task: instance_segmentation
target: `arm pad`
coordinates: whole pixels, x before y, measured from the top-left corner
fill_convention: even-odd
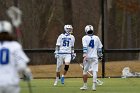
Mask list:
[[[83,47],[83,53],[87,53],[87,47]]]

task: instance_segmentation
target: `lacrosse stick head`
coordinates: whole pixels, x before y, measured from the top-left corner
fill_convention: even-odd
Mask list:
[[[8,17],[11,19],[13,26],[18,27],[19,27],[19,26],[21,23],[21,19],[22,13],[20,9],[14,6],[13,6],[9,8],[6,13],[7,13]]]
[[[72,61],[73,60],[76,58],[76,53],[73,53],[71,57],[72,57]]]
[[[104,82],[98,79],[97,80],[96,82],[98,86],[99,84],[100,86],[103,85]]]
[[[12,32],[12,26],[10,22],[6,21],[0,21],[0,33],[5,32],[7,32],[11,34]]]

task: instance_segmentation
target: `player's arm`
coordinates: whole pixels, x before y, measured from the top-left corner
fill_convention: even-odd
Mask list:
[[[60,49],[61,39],[62,41],[61,37],[62,38],[60,34],[57,40],[55,50],[54,55],[55,53],[55,58],[58,58],[59,55],[58,54]]]
[[[58,36],[56,43],[55,52],[53,53],[58,53],[58,52],[60,48],[62,38],[62,34]]]
[[[82,60],[86,60],[87,58],[87,47],[83,47],[83,57],[84,59]]]
[[[72,45],[71,48],[73,54],[74,52],[74,47],[75,41],[75,37],[73,35],[72,40]]]
[[[99,38],[98,39],[98,47],[97,52],[99,59],[102,59],[103,53],[102,52],[102,48],[103,46]]]
[[[19,73],[21,73],[25,76],[26,80],[31,80],[32,78],[32,74],[30,69],[27,65],[27,64],[29,61],[29,59],[24,52],[21,46],[17,44],[17,46],[15,47],[17,47],[14,54],[16,63],[16,67]]]
[[[83,50],[83,57],[85,61],[87,57],[87,48],[88,50],[87,43],[85,37],[82,38]]]
[[[56,45],[55,50],[55,52],[53,53],[57,54],[59,52],[60,48],[60,46],[58,45]]]
[[[58,45],[56,45],[54,55],[55,53],[55,58],[58,58],[59,57],[59,53],[58,55],[60,48],[60,46]]]
[[[72,43],[71,50],[71,54],[72,60],[74,60],[76,56],[76,54],[74,50],[75,38],[72,34]]]
[[[97,52],[99,59],[102,59],[103,54],[102,53],[102,48],[98,48]]]

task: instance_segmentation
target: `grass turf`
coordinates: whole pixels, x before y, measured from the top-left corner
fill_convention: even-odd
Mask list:
[[[84,91],[80,90],[80,87],[83,85],[82,78],[67,78],[65,79],[65,83],[63,86],[60,82],[57,86],[53,86],[54,80],[55,79],[36,79],[32,80],[31,85],[32,83],[32,89],[33,93],[139,93],[140,91],[140,79],[138,78],[128,78],[124,79],[120,78],[108,78],[100,79],[105,83],[101,86],[97,86],[97,90],[96,91],[92,91],[91,89],[92,85],[92,78],[89,78],[88,81],[88,90]],[[28,86],[26,82],[21,81],[20,85],[21,87],[21,93],[29,93],[29,91]]]

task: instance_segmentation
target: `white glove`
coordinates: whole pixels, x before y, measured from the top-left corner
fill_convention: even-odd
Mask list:
[[[58,58],[59,56],[59,54],[55,54],[55,58]]]
[[[26,81],[29,81],[33,79],[31,71],[29,68],[26,68],[23,74],[24,77],[22,78]]]
[[[76,53],[72,53],[72,60],[74,60],[76,56]]]
[[[99,61],[102,61],[103,55],[102,53],[99,53],[98,56]]]
[[[102,60],[103,54],[102,53],[102,49],[100,47],[97,52],[98,56],[99,59]]]
[[[58,58],[59,56],[58,51],[55,51],[54,54],[55,54],[55,58]]]

